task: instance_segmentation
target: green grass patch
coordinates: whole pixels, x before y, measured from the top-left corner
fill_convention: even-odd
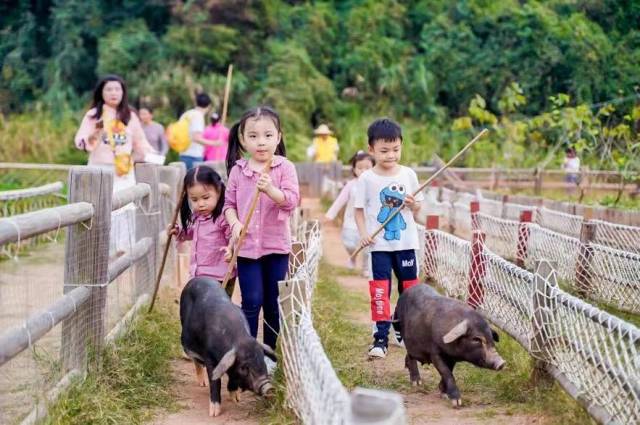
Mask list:
[[[175,410],[176,406],[170,360],[179,354],[179,339],[180,325],[175,313],[175,306],[159,303],[153,313],[143,313],[127,333],[114,344],[108,346],[104,349],[96,366],[91,368],[85,380],[75,382],[49,410],[49,416],[42,422],[46,424],[141,424],[152,418],[159,408]]]
[[[421,375],[425,383],[423,388],[415,389],[410,386],[407,370],[400,366],[385,374],[376,374],[376,368],[369,367],[366,358],[366,350],[371,341],[371,327],[365,323],[358,323],[349,318],[355,313],[368,314],[369,299],[362,294],[350,291],[340,286],[336,279],[341,273],[340,269],[322,263],[314,300],[314,324],[321,338],[326,352],[342,383],[348,388],[359,386],[394,390],[405,394],[417,391],[427,394],[437,391],[439,376],[433,367],[426,365],[421,368]],[[518,414],[524,413],[545,416],[545,423],[570,424],[582,424],[595,423],[578,403],[565,393],[551,377],[548,381],[533,379],[534,363],[526,351],[512,338],[500,331],[500,340],[497,348],[507,363],[507,368],[499,373],[479,368],[467,363],[460,363],[456,366],[455,375],[464,400],[469,404],[486,407],[479,416],[490,418],[498,414]],[[390,347],[390,355],[385,361],[400,362],[404,357],[404,350],[394,347]]]

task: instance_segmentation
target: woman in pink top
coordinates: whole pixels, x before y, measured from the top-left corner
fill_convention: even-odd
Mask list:
[[[217,144],[205,147],[204,160],[207,161],[225,161],[228,148],[229,129],[220,123],[220,115],[216,112],[214,112],[210,115],[211,123],[208,127],[206,127],[203,133],[203,138],[212,141]]]
[[[75,137],[75,146],[90,153],[88,165],[113,170],[114,177],[113,188],[114,193],[136,184],[133,165],[134,159],[139,161],[144,160],[146,154],[156,153],[147,141],[139,119],[129,107],[126,84],[120,76],[108,75],[101,79],[94,90],[92,107],[85,115]],[[113,212],[110,239],[110,255],[122,255],[126,250],[130,252],[135,242],[134,216],[135,208],[131,203]]]
[[[184,179],[184,187],[187,192],[180,207],[181,229],[169,229],[170,233],[177,234],[179,241],[192,240],[191,252],[190,277],[207,276],[222,282],[226,273],[231,255],[229,245],[231,230],[222,213],[225,195],[225,187],[219,174],[207,166],[199,166],[188,171]],[[231,299],[235,284],[235,277],[228,282],[226,291]]]
[[[278,296],[278,282],[284,279],[287,271],[291,244],[290,215],[299,203],[299,192],[297,174],[294,166],[286,157],[279,116],[275,111],[267,107],[258,107],[245,112],[240,121],[231,128],[227,158],[227,168],[229,175],[225,199],[224,214],[231,227],[234,240],[238,238],[243,227],[243,220],[247,215],[256,188],[260,191],[259,200],[246,233],[246,237],[238,255],[237,269],[242,298],[242,309],[248,321],[251,334],[256,338],[260,309],[264,314],[264,343],[275,349],[279,329]],[[269,171],[262,173],[270,159],[272,160]],[[248,153],[249,159],[241,159],[244,152]]]

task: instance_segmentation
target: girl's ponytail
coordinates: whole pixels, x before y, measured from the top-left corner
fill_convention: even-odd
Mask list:
[[[232,169],[238,159],[241,159],[244,152],[244,149],[240,141],[241,121],[234,124],[230,129],[228,147],[226,159],[226,165],[227,177],[229,176]]]
[[[192,217],[192,212],[190,207],[189,202],[187,191],[187,187],[184,183],[183,188],[184,192],[182,196],[182,202],[180,206],[180,219],[183,231],[185,231],[190,226]],[[186,183],[186,176],[185,178],[185,183]]]

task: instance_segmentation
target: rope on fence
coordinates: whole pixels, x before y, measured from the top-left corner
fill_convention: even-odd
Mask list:
[[[475,237],[472,243],[438,230],[427,230],[428,247],[425,251],[424,260],[427,272],[436,283],[444,288],[447,295],[465,300],[484,314],[490,320],[514,337],[533,356],[545,362],[546,366],[566,389],[584,405],[591,414],[602,423],[639,423],[640,416],[640,329],[565,292],[558,287],[555,273],[531,273],[514,265],[482,246],[480,250],[473,246],[482,243],[482,237]],[[538,261],[538,266],[547,261]]]
[[[304,424],[348,424],[377,423],[400,424],[405,423],[403,400],[396,394],[377,391],[357,389],[350,395],[339,379],[326,354],[313,324],[311,304],[317,278],[320,259],[322,254],[322,244],[320,228],[318,220],[301,222],[297,234],[298,242],[294,243],[287,280],[281,281],[279,285],[280,337],[287,392],[286,399],[289,406]],[[362,409],[357,407],[365,404],[378,406],[377,409],[366,409],[368,414],[377,410],[377,417],[359,418]]]

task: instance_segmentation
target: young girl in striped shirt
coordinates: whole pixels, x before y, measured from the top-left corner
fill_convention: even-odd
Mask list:
[[[285,156],[285,148],[279,115],[272,109],[264,106],[248,110],[230,130],[227,167],[229,173],[224,208],[224,214],[231,228],[234,240],[238,239],[257,189],[259,196],[257,205],[247,229],[246,236],[238,254],[237,268],[242,300],[241,307],[248,321],[251,335],[257,337],[259,312],[262,308],[264,317],[263,333],[264,343],[275,349],[279,329],[278,292],[278,282],[284,279],[287,272],[291,245],[290,218],[300,199],[297,174],[294,165]],[[242,158],[246,152],[248,158]]]

